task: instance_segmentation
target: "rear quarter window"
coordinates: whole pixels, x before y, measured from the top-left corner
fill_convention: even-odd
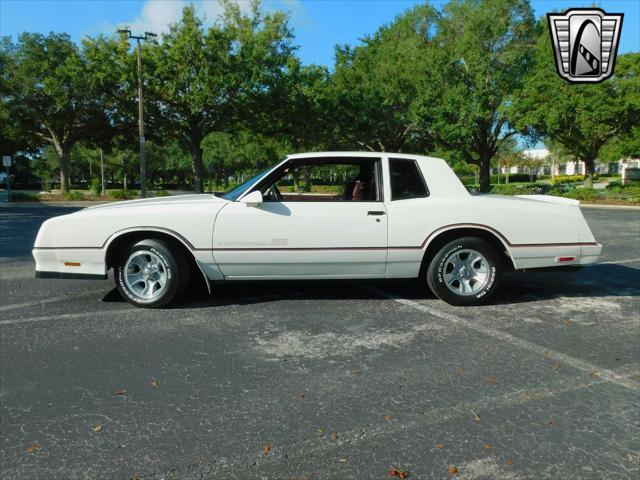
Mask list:
[[[397,159],[391,158],[389,160],[391,195],[391,200],[399,200],[428,197],[429,193],[428,189],[418,165],[415,160],[407,159]]]

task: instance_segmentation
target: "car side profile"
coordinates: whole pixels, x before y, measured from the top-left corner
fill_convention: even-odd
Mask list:
[[[149,308],[166,306],[181,295],[192,280],[201,279],[209,287],[214,280],[420,278],[441,299],[453,305],[475,305],[488,302],[497,289],[506,270],[585,265],[596,262],[603,248],[594,238],[575,200],[540,195],[510,197],[470,194],[444,160],[425,156],[374,152],[321,152],[289,155],[284,160],[222,196],[203,194],[128,201],[92,207],[45,221],[41,227],[33,249],[37,278],[105,278],[112,267],[117,288],[125,299],[135,305]],[[321,192],[290,192],[293,178],[341,186]]]

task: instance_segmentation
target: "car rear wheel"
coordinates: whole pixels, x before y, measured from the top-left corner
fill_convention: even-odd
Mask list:
[[[479,305],[488,302],[497,289],[502,271],[502,266],[499,257],[491,246],[485,241],[476,237],[464,237],[448,243],[441,248],[432,259],[429,265],[426,276],[427,282],[434,294],[449,304],[461,306]]]
[[[182,294],[188,283],[190,274],[188,263],[180,251],[171,248],[166,242],[154,239],[145,239],[129,246],[122,253],[115,267],[115,281],[118,290],[125,300],[134,305],[147,308],[159,308],[167,305],[176,299]]]

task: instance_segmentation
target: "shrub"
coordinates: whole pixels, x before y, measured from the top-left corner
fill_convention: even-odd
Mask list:
[[[72,190],[72,191],[65,192],[63,195],[65,199],[65,200],[72,201],[79,201],[84,200],[84,196],[81,192]]]
[[[38,193],[18,192],[12,192],[10,197],[10,201],[15,202],[35,202],[40,201],[40,197]]]
[[[111,192],[110,191],[109,196],[112,198],[116,200],[126,200],[133,199],[135,196],[135,192],[134,192],[130,190],[115,190]]]
[[[165,197],[170,196],[169,192],[166,190],[157,190],[159,191],[155,191],[154,196],[157,197]]]
[[[640,184],[630,184],[622,187],[623,191],[623,193],[633,196],[640,196]]]
[[[96,177],[94,177],[91,181],[90,186],[91,187],[89,187],[92,192],[94,196],[98,197],[101,195],[102,189],[101,180]]]
[[[598,190],[590,189],[575,189],[570,191],[563,194],[564,197],[584,201],[592,201],[600,198],[600,194]]]
[[[464,186],[468,186],[476,184],[476,180],[475,176],[463,176],[459,177],[459,179]]]
[[[584,175],[558,175],[552,181],[554,185],[560,184],[571,183],[575,183],[584,181],[585,178]]]
[[[508,195],[521,195],[538,194],[543,192],[547,188],[534,184],[520,185],[504,184],[499,185],[493,185],[492,188],[491,193],[495,194]]]

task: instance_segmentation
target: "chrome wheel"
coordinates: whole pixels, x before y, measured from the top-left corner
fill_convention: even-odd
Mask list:
[[[444,283],[449,290],[457,295],[468,296],[473,295],[479,292],[487,285],[489,278],[489,264],[486,258],[482,254],[475,250],[469,249],[461,249],[448,258],[442,271]]]
[[[148,250],[137,250],[126,261],[124,267],[124,278],[127,288],[135,295],[146,300],[152,300],[162,295],[167,286],[167,281],[168,277],[166,267],[158,255]]]

